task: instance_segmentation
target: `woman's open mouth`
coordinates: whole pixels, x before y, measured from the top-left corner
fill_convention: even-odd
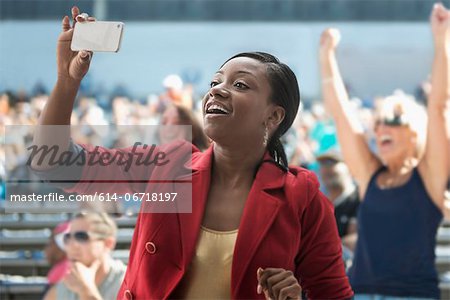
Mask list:
[[[205,116],[208,117],[225,117],[231,115],[232,111],[223,104],[217,101],[211,100],[206,103],[205,108]]]
[[[217,114],[226,115],[230,114],[230,111],[225,108],[220,106],[221,105],[214,104],[207,108],[206,110],[206,114]]]
[[[393,144],[393,140],[391,136],[387,135],[383,135],[379,138],[379,142],[380,146],[385,147],[389,146]]]

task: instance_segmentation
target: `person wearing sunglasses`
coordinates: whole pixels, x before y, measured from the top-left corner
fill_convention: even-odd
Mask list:
[[[63,280],[52,287],[44,297],[45,300],[62,299],[68,300],[73,299],[111,299],[115,298],[126,271],[126,267],[121,261],[112,259],[111,254],[115,246],[117,229],[115,222],[105,213],[91,212],[83,212],[77,214],[71,221],[69,226],[69,231],[64,234],[62,239],[68,259],[70,263],[69,269]]]
[[[358,184],[362,202],[358,214],[358,238],[353,264],[349,272],[350,281],[355,292],[355,299],[440,299],[440,292],[438,286],[439,282],[435,265],[436,232],[442,220],[444,208],[444,195],[449,174],[448,166],[449,154],[447,143],[448,134],[445,128],[445,108],[450,98],[450,12],[441,4],[435,4],[430,17],[431,29],[434,41],[434,56],[431,81],[432,89],[428,100],[426,113],[411,100],[403,95],[394,95],[383,100],[377,110],[374,128],[378,155],[372,153],[364,136],[364,131],[353,114],[338,66],[336,56],[336,49],[340,39],[339,31],[335,29],[328,29],[323,32],[320,43],[320,61],[324,101],[336,124],[339,141],[345,161]]]

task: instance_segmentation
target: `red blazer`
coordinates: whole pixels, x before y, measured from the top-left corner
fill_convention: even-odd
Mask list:
[[[270,156],[266,153],[264,162],[260,165],[243,211],[233,257],[231,280],[231,294],[234,299],[264,299],[264,295],[257,295],[257,269],[269,267],[282,268],[293,272],[309,299],[343,299],[352,298],[353,292],[345,273],[340,241],[333,212],[333,205],[319,190],[319,185],[314,173],[294,166],[286,173],[274,164]],[[195,252],[197,239],[202,220],[210,183],[213,145],[203,154],[194,148],[191,165],[186,164],[192,171],[192,213],[139,213],[131,245],[128,269],[116,299],[168,299],[184,275]],[[114,170],[85,167],[82,178],[96,178],[106,173],[113,174]],[[94,188],[91,183],[81,182],[68,191],[86,193],[92,193],[99,190],[98,186]],[[154,178],[155,174],[161,174],[156,167],[146,173],[127,175],[136,178],[147,176]],[[110,184],[101,191],[117,191],[117,187]],[[124,175],[116,170],[116,179],[123,180]],[[152,184],[148,184],[144,187],[148,191],[152,190]],[[102,151],[114,151],[103,148]],[[125,192],[121,186],[120,191]]]

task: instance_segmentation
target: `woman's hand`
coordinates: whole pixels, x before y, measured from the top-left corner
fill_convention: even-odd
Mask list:
[[[320,39],[320,56],[327,55],[331,53],[334,53],[340,41],[341,37],[339,30],[334,28],[329,28],[324,31],[323,32]]]
[[[58,79],[80,82],[88,71],[90,63],[93,53],[89,51],[72,51],[70,47],[72,39],[74,27],[77,22],[87,22],[85,21],[93,22],[95,19],[84,14],[80,14],[78,7],[74,6],[71,11],[73,23],[71,27],[68,15],[64,17],[62,23],[62,31],[58,37],[57,50],[57,57]]]
[[[433,7],[432,14],[431,12],[430,20],[433,36],[435,43],[435,47],[443,47],[445,46],[450,47],[450,11],[445,8],[441,3],[436,3]]]
[[[301,287],[294,275],[292,271],[287,270],[279,268],[267,268],[265,269],[259,268],[257,272],[258,285],[257,288],[257,293],[261,294],[263,291],[267,299],[279,300],[292,299],[301,299]]]

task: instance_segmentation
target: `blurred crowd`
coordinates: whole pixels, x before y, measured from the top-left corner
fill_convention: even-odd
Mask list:
[[[192,85],[184,84],[180,76],[171,73],[162,82],[163,93],[158,94],[151,94],[145,99],[136,99],[128,95],[124,88],[117,88],[114,94],[107,99],[102,96],[79,93],[72,116],[71,123],[84,129],[75,132],[73,138],[76,143],[97,145],[104,142],[98,125],[109,125],[115,127],[119,125],[192,125],[192,134],[189,138],[201,149],[207,149],[209,142],[202,132],[202,114],[201,110],[202,94],[195,91]],[[2,142],[0,146],[0,178],[3,185],[0,189],[0,198],[4,198],[5,194],[4,181],[6,174],[12,174],[20,170],[27,158],[24,145],[30,142],[32,138],[32,126],[37,124],[39,116],[49,95],[45,87],[37,84],[30,95],[22,91],[3,91],[0,95],[0,138]],[[325,109],[321,101],[309,101],[306,105],[304,101],[293,126],[283,138],[284,147],[291,165],[301,166],[319,172],[318,156],[330,151],[339,151],[335,125],[332,119]],[[365,129],[366,135],[371,149],[375,151],[374,132],[374,116],[373,111],[380,99],[365,99],[351,98],[352,105]],[[426,80],[418,86],[416,95],[408,95],[400,90],[393,91],[393,95],[404,98],[415,99],[420,103],[426,104],[426,96],[429,91],[429,81]],[[19,140],[13,136],[7,136],[7,125],[30,125],[29,130],[25,127],[20,131],[29,131],[23,134],[23,140]],[[110,147],[119,148],[132,145],[133,141],[126,135],[120,135],[110,142]]]
[[[158,94],[151,94],[144,100],[131,98],[123,87],[115,89],[115,94],[105,100],[103,96],[85,94],[80,90],[70,122],[79,130],[73,130],[72,137],[76,143],[99,145],[105,145],[105,137],[99,125],[106,125],[117,128],[124,125],[138,126],[147,125],[192,125],[192,133],[169,134],[160,131],[159,142],[164,143],[176,138],[184,137],[192,141],[199,149],[204,150],[209,146],[209,140],[202,132],[202,94],[195,91],[192,85],[184,83],[181,77],[173,73],[162,80],[162,92]],[[357,188],[343,161],[340,151],[334,121],[326,111],[322,101],[311,101],[306,106],[304,101],[293,126],[282,138],[290,165],[297,165],[315,171],[321,182],[321,189],[334,202],[343,192],[352,193]],[[37,124],[39,116],[49,96],[45,87],[37,84],[30,95],[21,91],[5,91],[0,94],[0,174],[0,199],[5,200],[6,178],[18,178],[22,179],[33,176],[26,167],[27,156],[26,147],[32,140],[33,126]],[[370,99],[350,98],[351,105],[365,130],[366,138],[372,151],[376,152],[374,130],[374,111],[383,98]],[[394,90],[392,96],[406,101],[413,100],[425,106],[430,89],[430,83],[428,78],[418,85],[415,95],[409,95],[401,90]],[[346,206],[344,216],[337,216],[345,226],[339,229],[340,236],[347,235],[347,226],[355,222],[358,200],[350,209]],[[130,134],[121,134],[117,134],[107,146],[115,148],[122,148],[130,146],[135,142]],[[15,186],[22,193],[30,193],[38,189],[37,185],[27,184]],[[16,130],[10,130],[13,134],[8,134],[8,125],[25,125],[19,131],[22,135],[17,137]],[[346,245],[352,250],[354,241],[351,237]],[[49,186],[44,189],[47,193],[55,189]],[[350,96],[352,89],[347,85]],[[135,207],[132,212],[137,212],[139,208]],[[14,184],[9,187],[14,190]],[[351,228],[350,233],[356,230]],[[38,187],[41,193],[42,187]]]
[[[202,132],[202,94],[195,91],[192,85],[183,83],[182,77],[172,73],[162,80],[163,91],[159,94],[151,94],[145,99],[136,99],[128,95],[124,87],[118,87],[108,99],[102,96],[79,93],[72,116],[71,123],[77,128],[72,137],[76,143],[99,145],[105,143],[104,137],[98,125],[108,125],[114,127],[125,125],[137,126],[146,125],[192,125],[192,133],[186,133],[186,137],[201,150],[208,148],[209,140]],[[0,172],[0,200],[5,198],[5,177],[21,178],[27,171],[25,165],[27,159],[26,146],[32,141],[32,126],[37,124],[39,116],[49,96],[46,88],[37,83],[30,95],[23,91],[3,91],[0,95]],[[297,165],[315,171],[322,182],[319,170],[321,160],[318,157],[329,152],[340,152],[334,121],[326,111],[322,101],[310,101],[301,103],[301,108],[292,128],[281,138],[291,165]],[[374,110],[383,97],[371,99],[351,98],[352,106],[365,129],[366,137],[371,149],[376,153],[374,134]],[[430,90],[430,84],[428,78],[418,85],[415,95],[409,95],[400,90],[393,91],[393,96],[416,101],[421,104],[426,104],[426,97]],[[117,148],[127,147],[135,143],[128,134],[118,134],[107,146]],[[30,125],[19,129],[23,136],[8,135],[7,125]],[[168,135],[161,133],[159,137],[162,143],[166,141]],[[326,185],[322,185],[322,191],[327,192]],[[350,95],[352,89],[347,85]]]

